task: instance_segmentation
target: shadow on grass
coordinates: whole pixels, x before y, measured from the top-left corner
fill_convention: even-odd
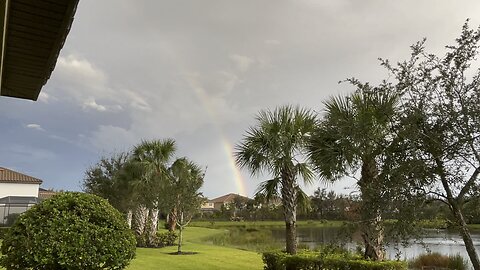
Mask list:
[[[197,252],[170,252],[172,253],[168,253],[166,254],[173,255],[194,255],[199,253]]]

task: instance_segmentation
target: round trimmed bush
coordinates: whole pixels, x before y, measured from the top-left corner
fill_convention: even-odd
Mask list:
[[[97,196],[83,193],[68,192],[56,195],[35,206],[20,216],[6,234],[2,243],[0,264],[8,270],[13,269],[63,269],[68,270],[93,269],[124,269],[135,255],[135,237],[120,213],[105,200]]]

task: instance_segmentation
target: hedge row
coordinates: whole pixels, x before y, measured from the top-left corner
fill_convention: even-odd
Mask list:
[[[380,262],[364,260],[357,256],[350,255],[346,253],[340,253],[324,254],[312,251],[303,251],[295,255],[290,255],[283,252],[267,252],[263,253],[263,259],[265,266],[265,270],[335,270],[406,270],[407,266],[406,262],[398,261],[382,261]]]

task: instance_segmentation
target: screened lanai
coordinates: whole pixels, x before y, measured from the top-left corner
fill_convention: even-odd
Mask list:
[[[14,196],[7,196],[9,197],[0,198],[0,226],[8,227],[11,226],[18,216],[30,208],[34,205],[38,203],[38,198],[34,197]]]

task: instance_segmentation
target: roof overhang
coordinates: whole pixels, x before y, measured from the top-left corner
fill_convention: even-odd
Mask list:
[[[0,0],[0,52],[1,56],[0,67],[0,95],[31,100],[37,100],[41,90],[49,78],[55,66],[58,56],[70,29],[76,9],[79,0]]]

